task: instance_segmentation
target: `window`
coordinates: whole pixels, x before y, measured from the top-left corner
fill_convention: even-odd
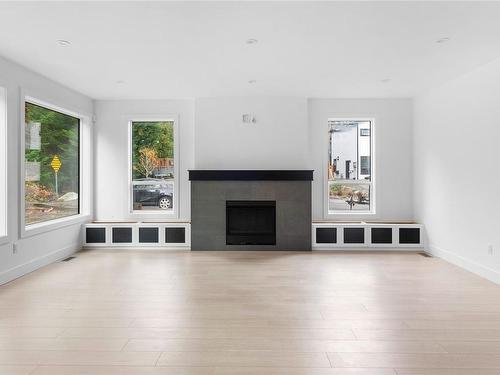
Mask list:
[[[25,101],[25,145],[24,149],[25,163],[25,222],[26,226],[80,214],[80,119],[64,113],[31,102]]]
[[[361,174],[364,175],[370,175],[370,156],[360,156],[360,164]]]
[[[7,236],[7,165],[7,138],[6,95],[6,90],[0,86],[0,237]]]
[[[147,211],[161,213],[174,213],[175,180],[176,176],[174,165],[175,161],[174,121],[131,121],[131,153],[132,161],[131,165],[132,187],[132,211]]]
[[[370,129],[368,128],[361,128],[360,131],[360,136],[370,136]]]
[[[329,130],[328,180],[328,214],[343,213],[360,213],[373,212],[374,206],[373,202],[374,190],[373,185],[372,164],[373,160],[372,153],[373,148],[372,143],[373,121],[367,120],[329,120],[328,124]]]

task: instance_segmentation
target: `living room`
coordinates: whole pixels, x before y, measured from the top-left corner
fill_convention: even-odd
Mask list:
[[[327,2],[211,2],[0,2],[0,358],[0,374],[441,374],[497,374],[500,364],[500,260],[498,179],[493,151],[499,138],[500,50],[500,2]]]

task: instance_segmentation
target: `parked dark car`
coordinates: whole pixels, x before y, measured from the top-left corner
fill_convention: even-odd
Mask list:
[[[133,181],[133,191],[134,205],[149,206],[155,206],[161,209],[168,209],[172,208],[173,202],[173,184],[161,179],[147,178],[137,179]]]

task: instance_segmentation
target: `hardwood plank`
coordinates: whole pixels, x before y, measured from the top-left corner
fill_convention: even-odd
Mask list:
[[[0,365],[0,374],[5,375],[31,375],[35,369],[37,367],[33,366],[16,366]]]
[[[397,368],[396,371],[398,375],[498,375],[499,372],[498,369],[479,369],[475,368],[465,369],[459,369],[455,368],[449,369],[405,369]]]
[[[444,341],[471,341],[475,340],[480,341],[500,341],[500,330],[474,329],[414,329],[374,330],[354,329],[354,333],[358,339],[369,340],[421,340]]]
[[[151,366],[147,367],[141,366],[40,366],[29,375],[214,375],[215,368],[199,367],[155,367]]]
[[[440,345],[436,343],[427,341],[374,341],[352,340],[345,341],[343,340],[283,340],[282,347],[284,351],[313,352],[326,352],[349,353],[439,353],[446,353],[446,350]]]
[[[70,338],[0,338],[0,351],[21,350],[58,350],[81,351],[120,351],[127,344],[128,340],[126,339],[92,339]]]
[[[204,366],[208,367],[213,366],[217,367],[228,366],[232,366],[281,367],[304,367],[308,368],[321,367],[330,367],[330,363],[325,353],[298,353],[267,351],[208,351],[206,352],[163,352],[158,362],[158,366]]]
[[[253,367],[219,367],[215,369],[214,375],[397,375],[394,369],[368,368],[275,368]]]
[[[327,353],[333,367],[355,367],[410,368],[428,368],[432,369],[437,368],[495,368],[500,370],[500,355],[478,354],[406,354],[384,353]]]
[[[477,354],[488,353],[493,353],[500,354],[500,341],[443,341],[438,342],[447,352],[452,353],[473,353]]]
[[[139,366],[147,366],[155,365],[161,353],[149,352],[117,352],[95,351],[75,351],[43,350],[34,351],[30,350],[22,351],[0,351],[0,365],[116,365]]]
[[[246,338],[242,339],[131,339],[127,344],[123,350],[128,351],[191,351],[236,350],[281,350],[283,346],[281,340],[273,339],[267,339]]]

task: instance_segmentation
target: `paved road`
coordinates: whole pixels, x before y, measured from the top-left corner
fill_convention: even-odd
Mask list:
[[[345,210],[349,211],[350,209],[349,205],[344,200],[336,198],[330,198],[329,203],[329,210]],[[370,209],[369,205],[365,205],[355,204],[352,209],[352,211],[366,211]]]

